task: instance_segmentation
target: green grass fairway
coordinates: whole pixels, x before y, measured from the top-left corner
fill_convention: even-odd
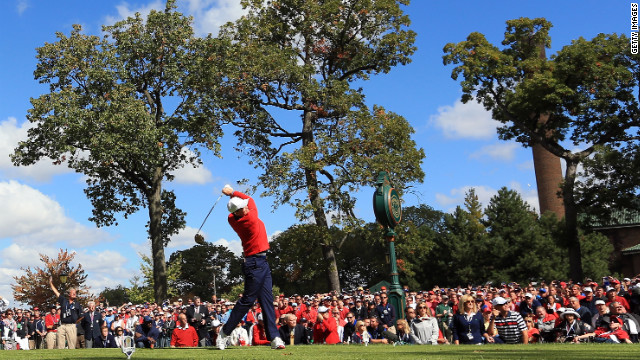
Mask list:
[[[168,359],[186,360],[191,359],[222,359],[227,360],[240,359],[244,360],[257,359],[316,359],[320,360],[331,359],[361,359],[365,360],[378,359],[427,359],[431,360],[452,359],[557,359],[565,360],[574,359],[586,360],[597,359],[640,359],[640,345],[636,344],[545,344],[543,345],[498,345],[476,346],[429,346],[407,345],[394,347],[389,345],[371,345],[366,347],[355,345],[325,345],[293,346],[283,350],[272,350],[266,346],[254,347],[231,347],[223,351],[212,348],[180,349],[139,349],[132,355],[131,359],[151,359],[155,360]],[[80,349],[72,350],[1,351],[0,359],[111,359],[127,359],[120,349]]]

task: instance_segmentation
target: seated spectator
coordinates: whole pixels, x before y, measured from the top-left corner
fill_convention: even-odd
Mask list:
[[[558,342],[572,342],[576,336],[583,335],[591,330],[590,326],[584,323],[580,320],[580,316],[575,310],[571,308],[567,308],[560,316],[562,321],[557,329],[558,337]]]
[[[610,313],[618,318],[622,321],[623,329],[628,333],[630,338],[632,342],[637,343],[638,341],[638,333],[640,329],[640,325],[637,319],[631,314],[627,313],[626,309],[621,303],[617,302],[612,302],[610,305]]]
[[[413,341],[417,344],[423,344],[438,345],[438,340],[439,330],[436,318],[432,316],[431,308],[424,303],[420,303],[417,307],[418,311],[417,317],[411,326],[411,336]]]
[[[536,307],[536,314],[534,318],[533,317],[534,324],[538,331],[540,335],[542,341],[547,342],[555,342],[556,338],[556,334],[555,330],[556,326],[556,320],[558,319],[558,315],[554,311],[550,309],[546,309],[542,306]]]
[[[534,325],[535,323],[533,315],[529,315],[524,319],[525,321],[526,326],[527,324],[527,333],[529,337],[529,339],[528,343],[537,343],[540,341],[541,335],[539,329],[535,328]]]
[[[365,344],[365,345],[369,343],[370,337],[369,333],[367,332],[367,328],[363,320],[358,320],[355,327],[356,329],[353,335],[352,334],[352,338],[351,342],[355,344]]]
[[[395,343],[400,344],[414,344],[414,341],[410,335],[411,331],[411,327],[409,326],[407,321],[403,319],[398,319],[395,326],[389,329],[387,335],[389,339]]]
[[[262,312],[256,316],[257,323],[253,327],[251,337],[252,341],[251,345],[270,345],[271,342],[267,339],[265,326],[264,325],[263,317]],[[282,314],[280,317],[280,330],[286,323],[286,318],[293,314]],[[282,340],[285,341],[285,338],[281,337]]]
[[[389,342],[386,335],[386,331],[380,321],[378,317],[375,315],[368,319],[370,324],[367,327],[367,331],[370,337],[369,342],[374,343],[381,343],[386,344]],[[365,323],[366,325],[366,320]]]
[[[493,334],[497,333],[495,341],[510,344],[522,343],[527,344],[528,342],[528,336],[527,327],[520,313],[508,310],[508,300],[501,297],[497,297],[492,302],[494,309],[494,313],[487,332]]]
[[[570,303],[570,307],[576,311],[580,316],[580,320],[584,322],[586,324],[591,325],[592,318],[592,314],[588,308],[582,306],[580,300],[576,297],[570,297],[569,299]]]
[[[356,313],[350,312],[346,314],[346,321],[343,326],[344,330],[343,329],[342,343],[346,343],[350,342],[352,336],[355,331],[355,327],[357,320],[355,314]]]
[[[155,326],[154,327],[153,320],[148,316],[143,316],[143,323],[139,325],[135,328],[134,335],[134,340],[137,347],[142,348],[154,348],[159,336],[159,332]]]
[[[595,342],[604,343],[633,343],[629,338],[629,334],[623,329],[623,320],[615,315],[611,317],[611,322],[609,328],[601,327],[597,328],[594,332],[581,335],[575,337],[573,341],[576,342],[583,341],[593,336]]]
[[[231,346],[246,346],[250,345],[250,339],[249,335],[247,331],[244,327],[244,321],[239,321],[235,329],[232,330],[231,334],[229,334],[229,338],[228,343]]]
[[[186,314],[180,314],[178,317],[178,321],[175,328],[174,328],[171,336],[170,347],[197,347],[199,338],[194,326],[189,326]]]
[[[451,328],[453,341],[455,345],[464,344],[482,344],[485,339],[489,342],[493,342],[493,338],[486,332],[484,319],[482,313],[478,312],[477,303],[470,295],[463,295],[461,298],[458,313],[453,316],[451,324]]]
[[[109,328],[105,325],[100,328],[100,336],[94,339],[92,346],[96,348],[117,348],[118,345],[114,336],[109,333]]]
[[[336,344],[340,342],[337,330],[337,323],[335,319],[332,315],[327,307],[323,305],[318,308],[318,313],[316,321],[313,330],[314,344]]]
[[[279,329],[280,336],[283,341],[289,345],[309,344],[309,340],[306,334],[305,327],[301,324],[296,324],[297,317],[293,314],[288,314],[286,317],[286,324]]]

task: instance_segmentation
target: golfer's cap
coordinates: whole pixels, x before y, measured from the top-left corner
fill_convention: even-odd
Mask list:
[[[227,206],[230,213],[233,213],[240,209],[247,207],[249,200],[250,199],[242,199],[238,197],[232,197],[229,201]]]
[[[328,311],[329,310],[328,308],[324,306],[320,306],[317,311],[319,312],[317,313],[324,313]]]
[[[492,300],[492,305],[495,306],[503,305],[507,303],[507,299],[506,299],[502,297],[497,297]]]

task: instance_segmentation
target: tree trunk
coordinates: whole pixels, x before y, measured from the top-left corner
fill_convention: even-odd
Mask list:
[[[579,239],[577,227],[577,209],[574,198],[574,189],[577,166],[577,162],[573,161],[567,161],[567,166],[565,174],[565,180],[562,187],[563,200],[565,211],[565,235],[569,253],[570,275],[571,279],[575,282],[581,282],[583,279],[583,272],[582,268],[580,239]]]
[[[305,168],[305,177],[307,189],[313,209],[316,225],[326,230],[325,233],[328,233],[328,223],[324,209],[324,204],[323,200],[320,196],[318,188],[317,172],[313,169]],[[323,238],[322,249],[323,256],[326,263],[326,271],[329,289],[339,292],[341,291],[338,269],[333,246],[330,237],[327,236]],[[316,115],[309,111],[305,111],[303,118],[303,129],[302,133],[303,143],[303,148],[307,148],[311,146],[315,146],[313,134],[313,124]]]
[[[164,250],[164,244],[162,230],[162,219],[163,209],[161,200],[162,188],[162,168],[157,166],[153,178],[153,186],[149,195],[149,234],[151,242],[153,269],[154,291],[155,301],[160,304],[167,298],[167,281],[166,264]]]

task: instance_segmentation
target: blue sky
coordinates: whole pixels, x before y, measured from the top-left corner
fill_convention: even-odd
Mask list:
[[[461,204],[466,191],[473,186],[485,205],[502,185],[516,190],[537,209],[536,185],[530,149],[524,149],[517,143],[499,141],[495,133],[496,123],[478,104],[460,104],[460,85],[450,78],[451,68],[442,64],[442,49],[446,43],[463,41],[470,32],[482,32],[494,45],[502,42],[506,20],[522,17],[543,17],[552,22],[552,48],[546,51],[549,56],[580,36],[590,39],[599,33],[630,34],[630,2],[572,1],[458,1],[454,2],[414,0],[406,10],[412,21],[412,28],[418,34],[413,62],[362,84],[369,105],[378,104],[405,117],[416,130],[414,139],[427,153],[423,165],[426,176],[423,184],[417,184],[417,195],[405,196],[405,206],[425,204],[447,212]],[[150,253],[145,230],[147,218],[144,210],[113,227],[99,228],[87,220],[91,213],[91,207],[83,192],[83,177],[64,167],[51,165],[49,160],[30,167],[13,168],[8,156],[19,140],[24,139],[29,125],[25,121],[30,99],[48,91],[32,78],[36,64],[35,48],[55,40],[55,32],[69,33],[73,23],[81,24],[86,33],[99,34],[101,25],[113,23],[138,11],[144,14],[152,8],[162,9],[165,3],[156,0],[108,1],[61,0],[57,1],[8,0],[0,2],[0,33],[4,34],[0,48],[0,296],[11,298],[11,276],[22,274],[21,267],[41,265],[38,253],[54,256],[61,247],[76,252],[76,263],[81,263],[88,275],[88,283],[96,294],[106,286],[129,285],[129,280],[139,269],[140,253]],[[167,255],[193,245],[193,236],[224,185],[245,177],[255,181],[257,174],[232,148],[233,139],[229,137],[223,141],[223,160],[205,154],[204,166],[198,169],[184,169],[176,174],[176,181],[168,186],[176,191],[178,206],[187,212],[187,228],[174,238],[166,251]],[[199,35],[215,34],[219,25],[241,16],[240,0],[178,0],[180,12],[194,16],[194,27]],[[208,241],[227,246],[237,254],[240,250],[239,240],[226,223],[226,205],[220,201],[202,230]],[[255,196],[269,235],[273,235],[296,223],[293,209],[284,206],[272,211],[273,199]],[[371,205],[372,189],[361,189],[356,214],[366,221],[375,221]]]

